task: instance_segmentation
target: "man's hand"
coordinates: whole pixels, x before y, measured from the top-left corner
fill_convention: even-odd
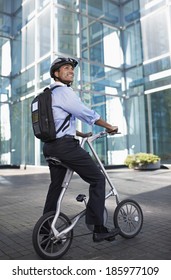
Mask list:
[[[118,127],[116,126],[111,126],[111,128],[107,128],[106,131],[108,133],[111,135],[113,135],[117,133],[118,131]]]
[[[108,123],[104,120],[100,118],[101,119],[99,119],[94,123],[97,125],[105,128],[107,133],[110,133],[108,134],[113,135],[117,133],[118,131],[118,127],[116,126],[114,126]]]

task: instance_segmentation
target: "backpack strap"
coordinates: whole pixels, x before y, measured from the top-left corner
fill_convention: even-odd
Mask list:
[[[57,134],[61,129],[62,131],[62,132],[66,130],[69,126],[70,122],[70,119],[72,115],[70,113],[65,119],[64,121],[57,131]]]
[[[57,133],[62,130],[62,132],[66,130],[69,126],[70,122],[70,119],[72,115],[73,114],[69,113],[68,116],[67,116],[62,124],[56,132]],[[52,91],[56,88],[58,87],[62,87],[59,85],[57,85],[49,89]],[[44,91],[48,89],[50,88],[45,88]]]
[[[58,87],[62,87],[59,85],[57,85],[49,89],[52,91],[56,88]]]

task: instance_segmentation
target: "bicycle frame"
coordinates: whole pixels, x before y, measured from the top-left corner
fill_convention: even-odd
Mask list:
[[[52,157],[51,157],[46,160],[52,160],[57,163],[55,164],[60,164],[67,168],[66,174],[62,184],[62,189],[61,193],[57,202],[56,212],[53,220],[51,226],[51,228],[56,239],[60,239],[66,235],[69,231],[73,229],[73,228],[80,219],[81,218],[85,215],[86,209],[79,213],[74,217],[73,217],[71,221],[71,225],[67,227],[67,228],[60,232],[55,228],[55,225],[60,213],[60,211],[62,200],[72,178],[73,172],[73,170],[72,170],[62,163],[60,162],[56,159]],[[92,144],[92,142],[101,137],[105,136],[108,133],[104,131],[89,137],[83,138],[81,142],[81,147],[84,148],[85,143],[87,143],[89,147],[97,161],[111,189],[107,195],[106,193],[105,199],[107,199],[111,196],[115,196],[117,205],[119,202],[119,197],[117,192],[106,171],[95,150]]]

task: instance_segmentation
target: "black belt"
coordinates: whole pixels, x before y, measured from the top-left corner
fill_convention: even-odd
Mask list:
[[[66,135],[68,134],[65,135],[61,137],[60,138],[60,139],[65,138],[75,138],[75,136],[73,135]]]

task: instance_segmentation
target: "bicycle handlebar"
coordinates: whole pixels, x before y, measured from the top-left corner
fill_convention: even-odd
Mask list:
[[[102,137],[108,134],[110,135],[110,133],[109,133],[105,130],[103,131],[102,131],[96,134],[89,136],[85,138],[84,139],[84,143],[85,141],[92,142],[97,139]],[[121,132],[117,132],[111,135],[112,137],[112,135],[121,134]]]
[[[111,135],[121,134],[121,132],[116,132],[112,134],[111,134],[105,130],[100,132],[96,134],[95,133],[94,136],[99,136],[100,137],[108,134]],[[93,135],[92,135],[92,136],[93,136]]]

